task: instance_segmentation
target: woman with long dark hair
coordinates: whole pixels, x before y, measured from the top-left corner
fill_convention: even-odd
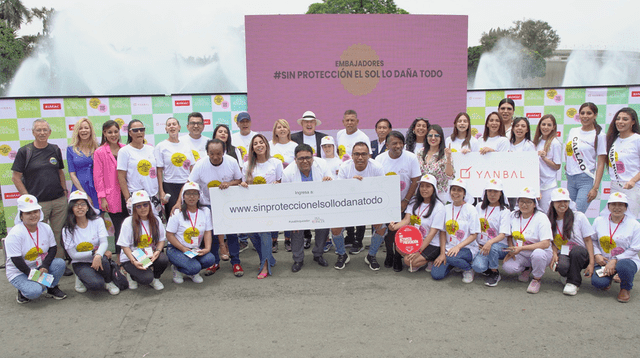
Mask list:
[[[535,147],[531,140],[530,125],[529,120],[525,117],[516,117],[513,121],[512,130],[510,138],[510,152],[533,151],[535,150]]]
[[[79,294],[88,290],[94,291],[107,289],[111,295],[116,295],[121,291],[112,281],[111,268],[110,264],[111,252],[107,250],[108,246],[107,238],[108,234],[103,219],[98,215],[89,201],[86,192],[75,191],[70,194],[66,221],[62,230],[62,239],[65,248],[71,259],[71,263],[76,276],[75,289]]]
[[[159,217],[155,216],[151,209],[151,199],[145,190],[133,192],[131,201],[133,207],[132,216],[125,218],[117,244],[123,248],[119,258],[123,267],[128,274],[129,288],[134,289],[138,288],[138,283],[152,286],[156,290],[161,290],[165,287],[159,280],[169,263],[167,256],[162,251],[165,245],[166,239],[165,228]],[[152,264],[146,268],[134,255],[134,250],[142,249]]]
[[[505,136],[509,139],[511,136],[513,122],[513,118],[515,111],[515,102],[510,98],[504,98],[499,102],[498,107],[498,111],[504,125],[505,131]]]
[[[585,213],[591,201],[598,195],[606,161],[606,138],[601,126],[597,122],[598,108],[593,102],[586,102],[579,107],[579,115],[581,127],[572,128],[569,132],[565,148],[566,152],[566,163],[565,167],[567,179],[567,187],[572,201],[576,202],[577,210]]]
[[[537,127],[533,141],[539,156],[540,167],[540,195],[539,206],[543,212],[547,212],[549,208],[551,192],[557,185],[557,172],[561,167],[562,157],[561,159],[562,144],[557,138],[557,125],[555,117],[551,114],[545,114],[540,120]]]
[[[510,147],[510,142],[505,136],[505,129],[504,124],[499,113],[495,112],[491,112],[486,118],[484,130],[482,138],[479,142],[479,150],[480,154],[484,154],[495,151],[500,152],[507,152]]]
[[[470,116],[465,112],[461,112],[455,117],[454,122],[453,131],[450,137],[447,137],[445,143],[446,147],[451,149],[452,152],[460,152],[464,154],[471,152],[477,152],[479,149],[478,141],[475,137],[471,135],[471,131]]]
[[[418,150],[424,147],[426,141],[426,137],[430,124],[428,120],[423,118],[416,118],[411,124],[408,129],[406,133],[406,140],[405,149],[409,151],[417,154]]]
[[[591,277],[594,272],[595,263],[594,254],[594,244],[591,238],[595,232],[586,216],[581,212],[571,210],[569,192],[563,188],[552,189],[551,198],[551,205],[548,212],[548,217],[551,224],[554,237],[552,246],[553,254],[550,266],[556,270],[567,281],[563,290],[564,295],[576,295],[582,282],[581,270],[585,269],[585,277]]]
[[[243,162],[241,151],[239,149],[232,145],[231,136],[230,131],[228,126],[224,124],[218,124],[215,128],[213,134],[213,139],[220,139],[225,145],[225,154],[226,154],[234,158],[239,163]]]
[[[438,197],[446,201],[448,200],[448,182],[454,178],[454,170],[451,158],[451,150],[445,146],[444,135],[442,128],[438,125],[432,125],[428,130],[427,139],[426,143],[429,147],[421,148],[416,155],[417,155],[422,174],[431,174],[437,179],[438,185],[437,184]]]

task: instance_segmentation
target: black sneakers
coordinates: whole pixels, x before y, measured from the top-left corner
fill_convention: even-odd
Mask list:
[[[380,266],[378,262],[377,261],[375,256],[367,255],[366,255],[365,259],[365,263],[367,263],[368,264],[370,269],[376,271],[380,269]]]
[[[57,286],[50,288],[47,289],[46,297],[55,298],[53,299],[60,300],[64,299],[68,296]]]
[[[338,255],[338,258],[336,263],[334,266],[335,269],[343,269],[350,260],[350,259],[349,255],[345,253],[346,254],[340,255]]]
[[[359,242],[355,242],[349,252],[349,254],[354,255],[355,255],[363,251],[364,250],[364,246],[360,243]]]
[[[489,286],[490,287],[495,287],[501,279],[501,277],[499,271],[493,272],[492,270],[491,272],[487,277],[485,280],[485,285]]]
[[[31,300],[22,295],[22,294],[18,289],[18,294],[16,298],[17,303],[22,304],[29,303]]]

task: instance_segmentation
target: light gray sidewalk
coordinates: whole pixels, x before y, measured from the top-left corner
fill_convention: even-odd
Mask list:
[[[564,296],[557,274],[547,273],[544,277],[540,294],[526,294],[527,284],[518,282],[515,276],[506,277],[494,288],[487,287],[479,274],[471,284],[463,284],[459,273],[453,273],[443,281],[435,282],[426,271],[397,273],[383,267],[379,272],[372,272],[364,262],[366,251],[353,256],[343,271],[332,268],[337,258],[333,251],[324,255],[330,267],[321,267],[313,261],[310,250],[305,250],[305,264],[299,273],[291,273],[292,258],[281,243],[272,277],[257,281],[258,263],[257,254],[250,249],[240,254],[246,276],[234,278],[229,262],[222,262],[222,269],[201,284],[195,284],[188,279],[181,285],[173,284],[170,268],[161,277],[166,289],[158,292],[147,286],[124,291],[115,297],[105,292],[80,294],[74,291],[74,277],[63,277],[60,287],[70,296],[63,301],[41,298],[25,305],[16,304],[16,290],[4,279],[0,279],[0,310],[2,314],[0,357],[269,357],[374,357],[443,356],[460,357],[583,356],[602,355],[635,358],[640,350],[640,293],[633,289],[630,303],[622,304],[615,300],[620,285],[614,284],[609,292],[597,291],[587,278],[576,297]],[[378,261],[383,262],[385,253],[379,252]]]

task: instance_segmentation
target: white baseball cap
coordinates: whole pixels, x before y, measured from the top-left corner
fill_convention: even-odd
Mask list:
[[[419,182],[423,183],[421,182],[429,183],[433,186],[436,191],[437,189],[437,182],[436,178],[432,175],[428,174],[424,174],[420,179]]]
[[[457,186],[462,188],[465,189],[465,193],[466,191],[466,183],[463,179],[459,178],[455,178],[449,182],[449,189],[453,186]]]
[[[551,193],[551,202],[560,201],[571,201],[569,193],[567,189],[563,188],[552,189],[554,190]]]
[[[88,205],[92,210],[97,214],[101,213],[91,204],[91,202],[88,197],[87,193],[84,192],[79,190],[74,190],[76,191],[71,192],[69,196],[68,201],[69,203],[74,200],[78,200],[82,199],[86,201]]]
[[[322,122],[318,119],[316,117],[315,113],[311,111],[307,111],[303,114],[302,118],[297,119],[297,122],[300,126],[302,121],[310,121],[314,120],[316,121],[316,125],[321,125]]]
[[[608,203],[624,203],[628,204],[628,198],[626,194],[620,192],[616,192],[612,194],[609,197]]]
[[[526,187],[522,189],[518,197],[519,198],[526,198],[531,199],[535,201],[537,198],[537,193],[534,189]]]
[[[151,201],[148,193],[144,190],[140,190],[135,192],[131,195],[131,204],[134,205],[143,202],[149,202]]]
[[[182,194],[182,201],[184,202],[185,199],[184,194],[186,191],[190,190],[194,190],[198,191],[199,194],[200,192],[200,185],[194,182],[190,181],[184,184],[181,192]]]
[[[18,212],[14,220],[15,225],[22,223],[20,217],[20,213],[26,212],[30,212],[36,210],[40,210],[40,221],[44,220],[44,216],[42,212],[42,207],[38,203],[38,199],[34,196],[29,194],[25,194],[20,196],[17,201]]]

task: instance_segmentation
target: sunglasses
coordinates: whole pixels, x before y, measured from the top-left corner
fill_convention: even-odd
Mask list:
[[[147,131],[146,130],[146,128],[142,127],[138,127],[140,128],[133,128],[130,130],[134,133],[138,133]]]
[[[134,205],[134,208],[137,209],[146,208],[150,206],[149,202],[143,202],[145,203],[141,203]]]
[[[441,136],[438,134],[428,134],[427,137],[430,138],[438,138]]]

